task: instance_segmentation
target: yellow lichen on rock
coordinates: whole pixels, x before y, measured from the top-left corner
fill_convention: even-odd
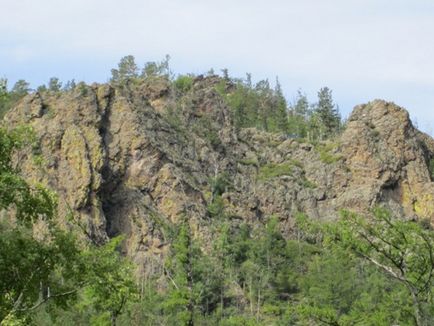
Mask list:
[[[434,218],[434,197],[432,193],[427,193],[425,194],[421,194],[417,199],[414,204],[414,208],[415,212],[419,217],[424,218],[429,217],[432,221]]]
[[[82,133],[85,141],[86,149],[88,153],[89,157],[89,162],[92,168],[93,174],[92,182],[92,186],[93,190],[98,190],[101,185],[101,177],[98,171],[100,171],[103,166],[104,162],[104,154],[102,146],[102,141],[100,136],[96,128],[82,127]]]
[[[76,125],[71,125],[66,130],[63,136],[61,144],[61,161],[60,166],[62,179],[59,181],[66,194],[68,203],[74,208],[79,208],[83,206],[87,203],[91,182],[92,174],[86,142],[80,129]]]

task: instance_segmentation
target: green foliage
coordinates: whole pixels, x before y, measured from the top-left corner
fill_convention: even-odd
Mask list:
[[[10,91],[8,91],[7,79],[0,78],[0,119],[15,105],[25,96],[31,91],[30,86],[29,88],[29,83],[24,80],[18,80],[14,85]]]
[[[96,246],[78,242],[70,224],[67,232],[56,227],[56,195],[39,185],[31,184],[20,177],[12,159],[15,150],[32,145],[34,137],[30,128],[8,131],[0,129],[0,206],[2,213],[0,228],[0,323],[5,324],[74,325],[321,325],[433,325],[432,279],[434,235],[429,223],[394,219],[387,211],[376,209],[370,219],[345,212],[340,222],[318,223],[301,214],[289,221],[281,221],[278,216],[262,216],[248,224],[237,218],[228,218],[223,194],[231,190],[231,180],[228,174],[216,172],[210,183],[207,211],[211,219],[188,220],[184,217],[175,225],[162,216],[149,213],[153,235],[162,235],[161,254],[146,256],[143,266],[153,272],[140,274],[139,285],[134,275],[135,267],[121,255],[122,238],[115,238],[104,245]],[[340,129],[340,118],[329,89],[320,89],[318,105],[311,105],[300,90],[295,101],[288,109],[279,81],[273,89],[267,80],[253,84],[249,74],[245,81],[230,78],[226,69],[225,75],[215,87],[217,95],[230,108],[237,128],[256,128],[269,132],[283,133],[292,138],[304,138],[317,143],[316,148],[322,161],[330,165],[339,160],[337,144],[319,141],[334,136]],[[183,101],[172,105],[163,118],[185,138],[189,127],[215,148],[221,148],[219,134],[207,116],[187,118],[182,113],[195,103],[187,96],[173,96]],[[148,78],[160,77],[171,78],[168,61],[147,63],[140,76],[132,55],[124,58],[113,72],[112,82],[118,85],[138,84]],[[239,164],[258,166],[258,181],[264,181],[302,171],[302,162],[269,163],[262,166],[254,159],[242,159]],[[0,80],[0,109],[6,108],[30,91],[28,83],[20,81],[8,92],[6,80]],[[178,76],[173,83],[174,89],[182,95],[194,93],[192,76]],[[77,85],[70,83],[64,87],[84,96],[91,90],[83,82]],[[60,92],[60,81],[53,80],[50,91]],[[316,187],[310,180],[300,178],[300,184],[305,187]],[[34,223],[42,224],[44,232],[33,232]],[[41,152],[34,150],[35,160],[42,162]],[[201,232],[205,228],[213,232]]]
[[[64,278],[69,278],[73,270],[79,268],[75,263],[78,254],[73,237],[53,226],[51,219],[53,218],[56,201],[54,194],[39,186],[32,186],[19,176],[12,164],[12,156],[13,152],[30,141],[29,135],[31,131],[26,127],[8,132],[0,128],[0,208],[8,213],[11,207],[17,220],[15,225],[10,224],[7,219],[0,222],[0,321],[6,318],[10,321],[25,315],[30,311],[35,309],[44,302],[50,299],[59,303],[65,302],[67,292],[71,291],[69,282],[64,282]],[[44,220],[47,226],[45,233],[41,234],[42,239],[35,238],[30,225],[38,219]]]
[[[174,316],[182,325],[186,325],[192,323],[193,317],[193,294],[192,292],[193,282],[191,278],[192,269],[191,254],[191,238],[190,231],[186,223],[183,223],[179,228],[174,240],[172,243],[172,254],[166,264],[167,273],[172,283],[171,289],[164,303],[163,308],[166,312]]]
[[[138,67],[136,63],[135,62],[135,58],[131,55],[127,55],[122,58],[118,64],[118,69],[112,69],[111,72],[112,75],[111,80],[112,83],[121,84],[123,84],[129,80],[138,77]]]
[[[210,179],[211,193],[211,198],[210,202],[207,207],[208,212],[212,217],[225,218],[224,210],[225,212],[225,205],[221,195],[227,191],[232,185],[230,181],[228,173],[221,173]]]
[[[338,148],[338,144],[334,143],[329,143],[323,144],[325,143],[318,143],[315,148],[318,151],[320,156],[320,160],[324,163],[328,164],[332,164],[337,162],[342,159],[342,155],[332,153]]]
[[[231,187],[231,184],[229,176],[227,173],[222,173],[218,174],[214,177],[210,179],[211,193],[212,191],[213,197],[214,197],[222,195],[225,192]]]
[[[83,97],[87,96],[89,91],[89,87],[83,82],[79,82],[74,89],[78,89],[77,90],[81,97]]]
[[[12,163],[12,155],[14,151],[23,146],[30,145],[33,141],[33,133],[31,129],[26,127],[21,127],[8,132],[4,129],[0,129],[0,208],[6,210],[12,206],[14,207],[15,215],[19,222],[29,224],[41,217],[48,219],[52,218],[56,204],[56,196],[52,193],[39,185],[30,185],[21,177],[18,174]]]
[[[150,78],[159,76],[163,77],[168,78],[168,79],[172,77],[172,73],[170,70],[169,61],[170,63],[170,56],[166,55],[164,59],[160,62],[156,62],[152,61],[151,62],[147,62],[142,70],[141,77],[144,78]]]
[[[428,162],[428,167],[430,174],[431,180],[434,180],[434,158],[431,158]]]
[[[286,163],[277,164],[273,163],[269,163],[259,168],[258,180],[265,181],[274,178],[282,176],[291,176],[292,174],[294,165],[290,162],[284,162]]]
[[[60,92],[62,88],[62,84],[59,79],[60,78],[55,77],[51,77],[48,83],[48,90],[52,92],[56,93]]]
[[[405,286],[383,274],[377,268],[358,256],[352,254],[352,244],[348,243],[349,247],[335,244],[340,243],[341,235],[353,234],[340,223],[318,224],[304,217],[299,216],[297,223],[301,229],[303,237],[309,236],[308,240],[322,245],[323,249],[308,264],[307,272],[300,283],[300,288],[303,293],[304,300],[294,310],[300,320],[329,324],[342,325],[362,324],[369,325],[413,324],[413,317],[411,311],[411,300],[405,290]]]
[[[287,103],[282,91],[280,83],[277,77],[276,80],[276,84],[274,92],[274,101],[273,106],[274,110],[274,114],[272,114],[271,125],[270,131],[281,132],[287,134],[289,131],[289,123],[288,118]]]
[[[227,94],[228,85],[226,80],[221,80],[214,86],[215,90],[220,96],[225,97]]]
[[[288,118],[288,133],[294,137],[303,138],[307,137],[308,133],[309,106],[309,103],[306,95],[300,90],[297,91],[297,96],[293,104],[291,105]]]
[[[294,167],[299,167],[297,168],[303,169],[303,163],[295,159],[291,159],[290,162]]]
[[[123,312],[116,317],[118,324],[151,325],[155,324],[172,325],[321,325],[410,325],[414,324],[413,302],[406,285],[390,276],[355,252],[360,234],[346,228],[346,221],[324,224],[316,222],[303,215],[298,214],[292,239],[287,239],[281,231],[279,217],[271,216],[264,225],[259,224],[254,227],[241,223],[237,225],[225,220],[214,224],[214,240],[210,248],[205,251],[202,241],[194,237],[187,218],[181,218],[174,231],[169,233],[170,250],[165,263],[163,275],[149,276],[138,297],[135,291],[129,291],[135,282],[127,283],[126,288],[116,286],[110,291],[112,282],[124,284],[129,274],[118,278],[110,275],[119,275],[114,265],[123,265],[122,261],[111,257],[120,240],[116,240],[105,249],[95,251],[85,261],[101,259],[91,277],[91,290],[87,289],[78,296],[79,300],[73,309],[60,311],[53,310],[55,323],[74,324],[84,324],[90,320],[93,325],[104,325],[113,323],[112,313],[122,300],[118,293],[127,295]],[[422,244],[412,249],[422,249],[422,256],[426,258]],[[429,306],[423,306],[424,313],[431,314]],[[380,226],[378,233],[390,232]],[[424,261],[421,257],[414,256],[413,261]],[[410,250],[404,253],[411,258]],[[428,235],[432,230],[423,229]],[[423,230],[416,226],[417,233]]]
[[[304,94],[300,89],[297,91],[297,95],[296,98],[292,107],[292,109],[296,115],[303,117],[306,117],[309,113],[309,103],[306,94]]]
[[[210,259],[202,254],[201,250],[193,240],[191,234],[190,226],[185,218],[180,224],[172,242],[171,249],[171,253],[166,263],[166,275],[170,281],[169,285],[169,289],[161,305],[164,311],[169,317],[169,321],[181,325],[193,325],[195,317],[198,312],[203,313],[210,313],[216,308],[219,298],[220,288],[222,284],[222,280],[215,265],[212,265]]]
[[[11,91],[11,93],[12,93],[19,98],[23,97],[29,93],[31,91],[29,83],[22,79],[19,79],[14,85]]]
[[[384,274],[405,286],[413,301],[414,316],[417,325],[425,325],[433,323],[432,298],[432,293],[434,266],[434,234],[430,229],[426,229],[416,222],[397,219],[393,218],[389,211],[377,207],[373,212],[373,219],[366,219],[349,212],[343,212],[342,220],[332,231],[334,241],[343,247],[348,249],[380,270]]]
[[[251,158],[253,159],[249,159],[245,158],[247,159],[242,159],[238,161],[240,164],[250,166],[259,166],[259,163],[257,159],[255,158],[256,159]]]
[[[193,76],[189,75],[180,75],[173,83],[174,86],[177,91],[181,93],[185,93],[189,91],[192,88],[194,79],[193,80]]]
[[[91,246],[79,249],[79,256],[72,260],[75,265],[80,262],[81,270],[73,270],[67,280],[71,283],[72,277],[79,277],[80,282],[72,283],[76,287],[74,297],[69,297],[66,305],[56,305],[50,300],[38,310],[38,314],[32,316],[36,324],[53,325],[110,325],[116,325],[138,300],[138,289],[133,272],[136,268],[126,258],[121,256],[118,248],[123,238],[114,238],[106,244],[100,247]]]
[[[74,79],[67,81],[64,86],[62,90],[66,92],[74,90],[77,86],[77,85]]]
[[[225,98],[229,107],[233,110],[235,127],[239,128],[250,127],[256,127],[257,121],[257,115],[256,98],[252,90],[240,83],[236,85],[236,89],[231,93],[226,95],[225,83],[220,83],[217,87],[217,91]]]
[[[221,96],[224,102],[231,110],[234,124],[237,131],[241,128],[255,128],[274,133],[282,133],[292,138],[301,139],[307,138],[312,141],[328,139],[336,135],[341,130],[341,122],[338,108],[333,102],[331,90],[325,87],[318,92],[318,103],[314,105],[309,104],[307,97],[299,89],[294,103],[289,108],[278,78],[273,89],[268,80],[261,80],[253,85],[251,74],[247,74],[246,80],[230,77],[227,69],[222,69],[223,76],[215,86],[216,93]],[[173,74],[169,66],[170,57],[166,56],[161,62],[150,61],[145,64],[140,74],[138,72],[138,67],[133,56],[129,55],[122,58],[119,63],[117,69],[112,69],[112,75],[111,82],[120,87],[131,90],[145,81],[151,81],[157,77],[173,81]],[[173,88],[177,94],[184,96],[192,89],[194,81],[193,75],[179,75],[173,82]],[[206,133],[213,147],[217,148],[220,144],[220,139],[214,129]]]
[[[274,89],[271,88],[268,80],[262,80],[252,86],[251,75],[247,74],[247,80],[232,79],[228,77],[223,79],[215,87],[218,94],[223,97],[226,103],[232,110],[234,122],[236,128],[257,128],[269,132],[276,132],[283,133],[292,138],[307,138],[312,141],[328,139],[336,135],[341,129],[341,120],[338,108],[333,102],[331,90],[326,87],[322,88],[318,94],[318,103],[314,105],[309,104],[307,97],[299,89],[296,99],[289,109],[278,79],[276,79],[276,85]]]
[[[46,90],[48,90],[46,85],[41,85],[37,87],[37,92],[39,93],[43,93],[48,91]]]
[[[181,110],[180,106],[175,108],[171,106],[169,106],[166,111],[164,115],[164,118],[167,123],[175,130],[182,135],[185,133],[185,126],[183,121],[182,119]]]
[[[210,217],[222,217],[224,214],[225,207],[223,199],[222,200],[221,196],[217,196],[208,204],[207,209],[208,213],[212,216]]]
[[[54,317],[53,310],[66,308],[79,298],[87,305],[91,304],[95,311],[109,316],[112,322],[120,314],[127,300],[131,300],[136,287],[133,281],[131,267],[117,254],[115,249],[120,243],[121,239],[114,239],[103,247],[82,249],[73,234],[59,229],[54,221],[56,205],[56,195],[42,187],[31,185],[21,178],[13,165],[12,156],[14,152],[24,146],[31,146],[34,140],[32,130],[25,127],[9,131],[0,128],[0,207],[3,211],[3,217],[0,222],[0,324],[28,323],[35,318],[35,310],[52,307],[53,311],[49,311],[47,321]],[[42,225],[37,233],[32,228],[36,221]]]
[[[137,289],[135,281],[133,277],[134,266],[130,263],[118,253],[118,247],[121,245],[122,237],[114,238],[102,247],[91,248],[83,253],[83,259],[87,268],[86,273],[86,285],[83,292],[83,296],[87,306],[91,305],[95,310],[103,316],[108,315],[111,321],[116,320],[122,312],[128,301],[134,301],[137,294]]]
[[[256,326],[261,325],[254,317],[244,316],[239,315],[237,316],[229,316],[228,318],[222,319],[219,325],[224,326]]]
[[[218,132],[217,128],[214,125],[210,116],[207,115],[203,115],[197,119],[192,127],[193,131],[202,138],[206,139],[211,146],[215,149],[218,150],[219,146],[221,145],[221,141]]]
[[[3,78],[0,78],[0,118],[4,118],[3,117],[11,107],[11,102],[10,95],[8,91],[8,87],[7,83],[8,83],[7,79]]]
[[[332,92],[329,88],[325,87],[318,92],[318,102],[314,104],[309,104],[306,95],[299,90],[293,105],[291,107],[289,121],[289,131],[291,135],[301,138],[306,138],[310,141],[314,142],[332,138],[342,130],[342,124],[338,106],[333,103]]]
[[[278,79],[274,91],[270,86],[268,80],[264,80],[257,83],[253,88],[250,77],[245,81],[237,80],[235,85],[229,83],[229,79],[222,80],[216,87],[217,92],[224,98],[227,104],[232,110],[235,126],[238,128],[244,128],[255,127],[266,131],[288,133],[288,125],[287,104],[282,92]]]
[[[313,189],[317,188],[317,184],[309,180],[305,177],[304,176],[300,179],[299,184],[304,188],[308,188]]]
[[[321,123],[321,129],[320,139],[328,138],[332,136],[338,132],[341,124],[341,120],[338,108],[333,102],[332,95],[332,91],[328,87],[324,87],[319,90],[318,95],[318,103],[316,104],[315,111],[318,115],[319,119]]]
[[[59,293],[67,293],[73,290],[68,282],[62,282],[62,279],[71,277],[75,270],[83,268],[83,265],[75,264],[79,254],[73,238],[68,234],[54,228],[50,230],[43,240],[35,239],[29,229],[23,226],[12,227],[6,224],[0,225],[1,241],[0,259],[2,263],[0,269],[0,287],[2,294],[0,298],[0,320],[9,315],[22,315],[35,309],[39,303],[52,298],[57,304],[63,304],[68,297]]]

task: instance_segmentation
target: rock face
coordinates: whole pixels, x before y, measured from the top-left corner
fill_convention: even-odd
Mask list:
[[[59,213],[65,220],[69,213],[94,241],[101,243],[118,234],[126,234],[125,252],[146,268],[153,265],[144,263],[165,254],[167,245],[161,225],[177,223],[181,217],[187,217],[195,234],[206,239],[213,239],[209,227],[212,217],[207,208],[213,196],[210,180],[223,175],[230,181],[222,195],[226,213],[234,223],[243,220],[253,224],[263,222],[272,215],[279,216],[283,230],[290,234],[295,214],[301,211],[316,219],[330,219],[338,217],[340,208],[363,211],[379,204],[389,207],[396,215],[434,220],[434,187],[429,166],[434,154],[434,140],[412,127],[407,111],[391,103],[378,100],[355,108],[341,137],[336,141],[314,145],[252,129],[234,130],[229,110],[216,92],[217,77],[196,78],[188,95],[176,95],[164,81],[147,82],[124,90],[107,85],[80,86],[62,95],[46,93],[29,95],[5,117],[7,125],[31,124],[37,134],[40,144],[36,154],[45,159],[35,164],[35,153],[27,152],[19,162],[23,173],[30,181],[42,183],[60,193]]]
[[[346,131],[341,137],[343,146],[342,150],[352,174],[352,179],[341,204],[344,208],[352,200],[359,202],[362,208],[379,203],[385,203],[397,214],[408,216],[415,216],[433,219],[434,215],[434,185],[432,181],[432,172],[429,168],[430,162],[433,156],[433,140],[415,129],[412,125],[407,111],[393,104],[382,101],[375,101],[366,105],[357,106],[350,117]]]

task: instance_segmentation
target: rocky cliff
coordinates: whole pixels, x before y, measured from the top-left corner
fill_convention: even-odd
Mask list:
[[[396,215],[434,220],[434,184],[429,166],[434,154],[434,140],[414,128],[406,111],[392,103],[377,100],[355,108],[342,135],[333,141],[315,144],[306,143],[282,135],[265,133],[254,129],[237,130],[232,122],[231,112],[216,90],[219,77],[198,77],[187,94],[176,94],[165,80],[160,78],[121,88],[108,85],[80,85],[73,90],[59,94],[37,93],[28,96],[4,118],[7,126],[32,125],[40,145],[19,155],[21,171],[30,181],[44,184],[59,193],[59,214],[65,220],[69,213],[96,243],[118,234],[126,234],[126,252],[140,264],[164,254],[167,245],[162,224],[174,224],[182,217],[187,217],[195,234],[205,239],[212,239],[210,225],[214,216],[208,207],[216,194],[212,181],[222,178],[224,187],[219,193],[227,218],[234,222],[261,223],[272,215],[278,216],[283,230],[290,235],[296,212],[303,212],[315,219],[331,219],[339,216],[339,210],[344,208],[364,212],[378,204],[388,206]]]

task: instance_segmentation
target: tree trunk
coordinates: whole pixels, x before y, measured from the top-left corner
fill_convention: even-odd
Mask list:
[[[191,246],[192,246],[190,233],[189,231],[188,240],[188,251],[187,280],[188,284],[189,300],[188,304],[187,309],[189,313],[189,319],[187,323],[188,326],[193,326],[194,324],[193,320],[194,318],[194,312],[193,291],[193,282],[194,284],[193,275],[192,261]]]
[[[413,303],[414,314],[415,320],[417,326],[426,326],[426,325],[422,316],[421,310],[420,307],[420,303],[415,292],[413,288],[409,288],[411,295]]]
[[[260,310],[261,294],[260,288],[259,286],[258,293],[257,304],[257,308],[256,319],[258,323],[259,321]]]
[[[111,324],[112,326],[116,326],[117,314],[118,313],[112,312],[111,315]]]

